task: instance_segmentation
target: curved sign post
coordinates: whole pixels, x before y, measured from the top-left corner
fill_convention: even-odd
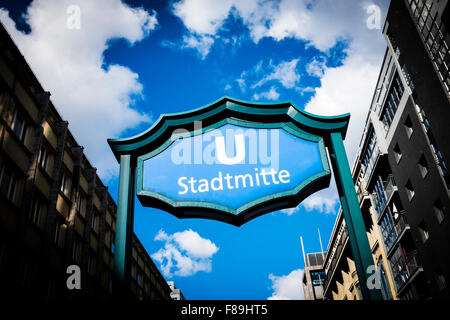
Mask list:
[[[380,290],[369,290],[366,285],[366,271],[373,261],[360,208],[343,143],[350,116],[325,117],[315,116],[300,110],[288,102],[275,104],[255,104],[225,97],[209,105],[185,113],[162,115],[150,129],[134,137],[123,139],[107,140],[120,165],[119,191],[116,229],[114,269],[116,277],[124,283],[129,275],[135,194],[143,206],[162,209],[180,218],[203,218],[217,220],[239,226],[263,214],[286,208],[296,207],[302,200],[317,191],[328,187],[331,176],[327,149],[333,170],[364,299],[380,299]]]

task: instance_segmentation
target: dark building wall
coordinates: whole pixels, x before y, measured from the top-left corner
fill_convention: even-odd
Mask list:
[[[445,25],[446,29],[449,30],[450,30],[450,6],[448,3],[442,15],[442,20]]]
[[[68,123],[61,118],[49,97],[49,93],[45,92],[1,23],[0,24],[0,297],[40,300],[105,299],[111,298],[114,251],[114,238],[116,227],[116,204],[96,173],[96,169],[91,165],[69,130]],[[170,300],[170,288],[142,245],[134,234],[133,241],[133,253],[130,289],[132,296],[141,300]],[[68,265],[80,265],[81,275],[81,290],[69,290],[66,285]],[[43,161],[42,154],[47,154],[47,160]]]
[[[419,258],[419,263],[423,267],[426,278],[426,287],[421,289],[425,296],[438,297],[449,297],[450,293],[448,287],[441,292],[436,283],[435,272],[439,271],[443,273],[446,279],[450,279],[450,224],[448,216],[439,224],[434,212],[434,205],[439,198],[445,208],[450,208],[450,203],[447,188],[435,163],[431,150],[415,108],[414,101],[409,99],[395,132],[388,151],[390,164],[394,178],[398,186],[400,199],[406,214],[407,221],[411,228],[411,233]],[[423,154],[430,170],[424,178],[420,172],[418,164]],[[423,223],[427,227],[430,237],[424,244],[418,227]],[[409,180],[414,189],[414,196],[410,201],[405,187]],[[407,119],[411,120],[413,131],[409,138],[404,125]],[[400,149],[402,156],[399,162],[394,158],[394,149],[397,145]]]
[[[414,21],[411,16],[407,7],[405,0],[392,0],[387,17],[389,25],[389,31],[392,35],[401,52],[401,60],[406,66],[411,76],[415,89],[415,100],[425,111],[429,119],[433,132],[442,154],[445,162],[450,164],[450,142],[448,130],[450,115],[450,104],[449,99],[434,67],[423,42],[420,37]],[[447,3],[447,16],[449,6]]]
[[[400,50],[400,60],[406,67],[411,77],[414,87],[413,98],[409,99],[389,146],[389,162],[398,187],[401,200],[407,215],[407,220],[411,227],[411,232],[426,279],[427,295],[433,298],[450,297],[450,292],[448,286],[450,279],[450,225],[447,211],[450,206],[448,186],[444,181],[436,163],[430,144],[416,109],[416,104],[423,108],[429,121],[433,135],[436,141],[445,163],[450,164],[450,142],[449,135],[450,105],[447,93],[434,68],[432,62],[404,0],[393,0],[387,18],[389,25],[389,33],[394,43]],[[435,214],[433,206],[439,198],[447,212],[447,217],[439,224]],[[418,162],[423,155],[430,171],[424,178],[419,169]],[[442,290],[438,287],[436,278],[438,274],[443,274],[447,282],[446,288]],[[429,234],[428,241],[422,241],[419,227],[422,223]],[[410,181],[415,194],[410,201],[405,186]],[[402,159],[397,163],[393,150],[396,145],[401,149]],[[408,137],[405,126],[408,116],[413,130],[412,136]]]

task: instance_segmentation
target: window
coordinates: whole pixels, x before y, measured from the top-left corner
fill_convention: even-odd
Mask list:
[[[80,246],[81,246],[79,241],[78,240],[74,240],[73,245],[72,252],[72,256],[73,260],[77,261],[77,263],[79,258]]]
[[[413,128],[412,120],[411,120],[410,116],[408,116],[405,121],[404,126],[405,127],[408,138],[410,138],[412,135],[414,131]]]
[[[435,217],[440,225],[446,216],[446,213],[443,205],[440,199],[438,199],[433,206],[433,211],[434,209]]]
[[[60,191],[64,193],[65,194],[67,190],[68,181],[67,181],[68,179],[65,173],[63,173],[61,174],[60,187]]]
[[[93,231],[98,232],[97,227],[98,217],[96,213],[95,212],[92,214],[91,221],[91,226],[92,230],[95,230]]]
[[[367,145],[362,157],[362,163],[365,169],[365,179],[368,180],[369,176],[373,170],[374,167],[376,162],[377,157],[379,153],[379,147],[378,149],[377,139],[374,131],[371,127]]]
[[[394,157],[397,163],[399,163],[402,157],[402,154],[399,146],[398,143],[394,146],[393,152],[394,156]]]
[[[43,145],[40,149],[38,159],[38,165],[45,171],[47,170],[48,158],[49,156],[47,150]]]
[[[397,110],[404,91],[404,87],[398,73],[397,72],[393,80],[390,91],[389,91],[383,111],[381,115],[381,119],[384,125],[386,133],[389,129],[395,116]]]
[[[20,141],[24,142],[26,134],[27,129],[25,120],[20,114],[17,110],[16,110],[13,116],[12,129]]]
[[[4,195],[8,200],[13,201],[14,201],[16,188],[16,177],[14,172],[10,168],[6,166],[2,166],[0,169],[0,193]]]
[[[377,267],[379,274],[382,286],[381,289],[383,300],[392,300],[392,297],[390,288],[386,272],[383,265],[381,258],[378,263]]]
[[[401,288],[410,277],[410,273],[408,272],[407,261],[407,255],[405,249],[400,245],[396,247],[396,248],[391,257],[389,261],[390,261],[392,273],[397,289]]]
[[[85,201],[84,197],[80,194],[78,197],[77,202],[77,209],[79,214],[83,216],[84,216],[84,207]]]
[[[31,200],[29,216],[30,220],[34,225],[39,226],[40,220],[40,216],[41,206],[39,200],[35,199],[37,198],[32,198]]]
[[[418,229],[422,243],[425,243],[429,238],[429,233],[424,221],[423,221],[419,224]]]
[[[405,187],[405,188],[409,201],[412,201],[413,197],[414,197],[415,193],[410,180],[409,179]]]
[[[386,249],[388,251],[391,249],[394,244],[397,237],[396,229],[395,228],[391,213],[389,208],[388,207],[388,211],[384,216],[380,223],[380,227]]]
[[[385,192],[383,184],[381,177],[378,177],[374,186],[373,193],[372,192],[376,211],[378,213],[378,217],[381,214],[385,206],[387,201]]]
[[[446,81],[450,76],[448,59],[450,43],[450,39],[447,32],[444,24],[438,14],[438,5],[429,0],[425,1],[410,0],[408,1],[412,12],[419,29],[420,35],[425,43],[429,55],[434,64],[435,69],[438,71],[441,81],[446,85],[447,95],[450,91],[450,86],[447,86]]]
[[[428,139],[433,153],[434,159],[438,166],[438,168],[446,184],[447,188],[450,188],[450,175],[447,169],[447,167],[433,134],[431,128],[431,126],[426,115],[424,111],[420,106],[416,104],[416,109],[423,128],[426,133]]]
[[[418,163],[419,171],[421,174],[422,178],[425,178],[427,175],[429,171],[428,165],[426,160],[423,154],[420,158]]]

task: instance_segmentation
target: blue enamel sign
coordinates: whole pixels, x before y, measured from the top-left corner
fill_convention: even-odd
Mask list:
[[[288,207],[298,204],[291,199],[298,198],[302,190],[310,187],[315,181],[329,177],[330,172],[323,142],[320,137],[300,132],[284,125],[273,125],[269,127],[245,126],[227,121],[208,128],[203,128],[201,122],[196,122],[195,131],[176,130],[164,145],[150,153],[138,158],[138,168],[137,191],[138,196],[143,202],[153,199],[157,202],[163,202],[172,207],[190,207],[194,216],[195,208],[224,213],[224,219],[240,220],[229,216],[242,216],[258,207],[257,215],[264,213],[264,209],[269,208],[273,211],[276,200],[283,199],[279,207]],[[263,203],[272,203],[264,208]]]

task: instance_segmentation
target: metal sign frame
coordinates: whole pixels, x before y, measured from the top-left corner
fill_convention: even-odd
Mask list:
[[[289,123],[275,123],[265,124],[228,118],[207,127],[203,127],[199,132],[189,132],[189,137],[201,135],[213,129],[219,128],[225,124],[232,124],[241,127],[247,128],[282,129],[296,137],[309,141],[316,142],[318,145],[323,171],[315,174],[302,182],[293,189],[262,197],[251,202],[236,209],[226,206],[204,201],[177,201],[154,191],[143,190],[143,162],[147,159],[154,157],[163,152],[172,143],[182,135],[186,138],[187,134],[174,135],[162,145],[151,153],[137,158],[137,179],[136,183],[137,195],[141,203],[145,206],[157,208],[164,210],[171,213],[179,218],[202,218],[222,221],[236,226],[240,226],[245,223],[261,215],[277,210],[294,207],[309,195],[324,188],[328,187],[331,175],[331,169],[329,166],[324,143],[322,138],[305,132],[299,128]]]
[[[277,103],[254,103],[242,101],[227,97],[222,98],[201,108],[181,113],[161,115],[152,127],[140,134],[130,138],[120,139],[108,139],[108,143],[120,165],[119,188],[115,244],[114,267],[115,277],[122,283],[127,283],[130,274],[131,252],[134,212],[134,201],[136,194],[143,205],[159,208],[169,212],[180,218],[205,218],[223,221],[238,226],[265,213],[297,205],[308,196],[321,189],[328,187],[331,175],[326,158],[325,147],[328,151],[349,235],[349,239],[360,283],[361,292],[364,299],[381,299],[380,289],[367,289],[367,269],[374,264],[360,207],[343,142],[351,114],[331,117],[317,116],[301,110],[289,102]],[[184,201],[180,203],[142,189],[142,163],[148,156],[161,152],[173,140],[172,133],[178,129],[183,129],[194,135],[202,134],[212,128],[216,128],[225,123],[230,123],[251,128],[281,128],[295,135],[319,141],[322,161],[326,162],[323,173],[309,179],[290,192],[280,193],[276,197],[260,199],[237,212],[230,212],[217,206],[201,204],[195,201]],[[203,129],[199,132],[195,131],[195,121],[202,121]]]

